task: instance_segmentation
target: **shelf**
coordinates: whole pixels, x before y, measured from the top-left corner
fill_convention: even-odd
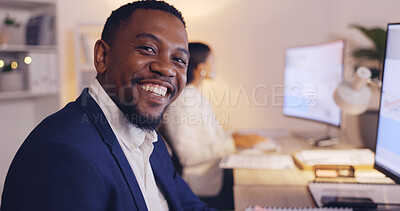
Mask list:
[[[0,0],[0,7],[9,8],[14,8],[26,10],[39,9],[48,6],[54,6],[54,0],[11,0],[13,1],[7,0]]]
[[[11,91],[9,92],[0,92],[0,101],[2,100],[19,99],[32,98],[50,96],[55,96],[59,94],[55,92],[49,93],[33,93],[29,91]]]
[[[4,45],[0,45],[0,52],[44,52],[42,51],[48,52],[52,52],[57,50],[57,47],[55,46],[34,45],[12,45],[2,44]]]

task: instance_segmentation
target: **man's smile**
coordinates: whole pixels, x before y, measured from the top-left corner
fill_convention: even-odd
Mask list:
[[[168,88],[167,87],[156,84],[146,83],[139,86],[144,90],[150,92],[155,95],[158,96],[165,96],[168,90]]]
[[[143,79],[136,83],[139,92],[141,97],[137,98],[137,99],[140,104],[140,100],[143,103],[147,104],[148,107],[149,105],[156,106],[166,106],[174,95],[175,86],[171,84],[171,83],[161,79],[147,78],[148,79]],[[149,104],[146,103],[151,103]]]

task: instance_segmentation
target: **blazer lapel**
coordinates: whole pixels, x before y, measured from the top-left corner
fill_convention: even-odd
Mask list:
[[[132,170],[119,144],[117,139],[103,113],[98,105],[90,95],[87,88],[83,90],[83,91],[80,97],[75,102],[84,110],[88,117],[96,127],[98,131],[101,135],[105,144],[109,146],[113,155],[121,170],[127,183],[138,210],[147,210],[147,207],[139,186]]]
[[[150,161],[152,168],[157,184],[159,187],[165,194],[166,199],[167,199],[170,210],[182,210],[180,203],[180,199],[178,198],[179,194],[179,193],[173,181],[169,179],[171,177],[166,176],[166,172],[168,172],[166,168],[169,164],[163,158],[160,154],[161,149],[159,149],[162,141],[158,135],[158,141],[153,145],[155,145],[154,150],[151,156],[150,157]]]

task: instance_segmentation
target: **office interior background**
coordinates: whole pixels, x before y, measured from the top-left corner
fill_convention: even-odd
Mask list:
[[[207,43],[213,48],[217,61],[217,75],[214,81],[207,83],[206,92],[210,94],[216,115],[221,118],[225,128],[230,130],[251,129],[290,130],[300,131],[305,130],[324,130],[328,127],[324,124],[282,116],[282,102],[284,58],[284,50],[288,47],[320,43],[344,38],[346,42],[345,57],[344,78],[350,77],[354,69],[354,59],[350,56],[353,50],[360,47],[372,47],[372,43],[359,31],[348,26],[356,24],[369,28],[376,27],[386,28],[387,23],[400,21],[400,1],[394,0],[302,0],[298,1],[292,0],[201,0],[166,0],[181,10],[185,18],[190,41],[199,41]],[[81,24],[103,24],[111,11],[130,1],[116,0],[58,0],[56,5],[57,41],[59,81],[59,100],[57,105],[39,111],[32,104],[32,99],[0,99],[0,132],[1,136],[0,149],[0,190],[2,190],[7,170],[14,155],[22,142],[33,128],[46,116],[54,112],[76,98],[80,92],[76,62],[77,47],[75,38],[77,26]],[[349,133],[350,142],[357,146],[363,146],[362,131],[358,117],[347,116],[345,130]],[[370,105],[371,110],[377,108],[379,97],[379,90],[375,89]],[[17,107],[10,101],[20,101]],[[372,127],[377,123],[371,121]],[[52,0],[42,0],[47,3]]]

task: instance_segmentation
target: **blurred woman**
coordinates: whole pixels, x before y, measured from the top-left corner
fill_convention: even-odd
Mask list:
[[[190,58],[187,73],[187,85],[179,97],[168,109],[160,130],[166,140],[178,157],[179,163],[182,167],[182,177],[188,184],[196,195],[197,195],[210,206],[219,209],[233,209],[232,176],[232,171],[225,171],[225,178],[224,171],[218,167],[221,158],[229,154],[235,153],[236,149],[235,145],[244,147],[251,146],[259,141],[259,137],[253,136],[234,135],[235,139],[224,131],[221,125],[216,121],[215,116],[209,101],[204,97],[200,91],[200,87],[204,79],[213,79],[216,75],[214,54],[208,45],[201,43],[189,43]]]

